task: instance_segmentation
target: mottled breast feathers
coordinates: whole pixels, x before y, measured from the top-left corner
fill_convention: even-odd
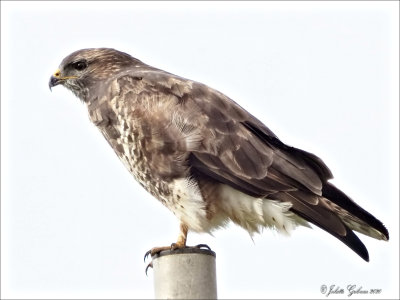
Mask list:
[[[134,141],[140,144],[139,150],[147,153],[137,153],[139,157],[146,158],[148,167],[158,166],[151,172],[155,175],[172,178],[181,177],[189,171],[204,173],[214,179],[232,186],[251,195],[264,197],[279,191],[291,191],[301,187],[320,195],[322,187],[320,175],[321,171],[325,174],[325,180],[331,177],[330,171],[319,159],[308,153],[285,145],[262,123],[224,95],[202,84],[177,77],[167,73],[139,69],[109,81],[109,88],[100,89],[109,93],[95,96],[96,101],[88,104],[91,119],[111,141],[113,148],[121,155],[126,155],[126,151],[135,150],[122,148]]]

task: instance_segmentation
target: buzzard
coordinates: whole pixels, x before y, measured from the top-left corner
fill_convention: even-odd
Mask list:
[[[134,178],[151,194],[174,213],[180,222],[180,232],[177,242],[168,247],[152,248],[152,254],[167,248],[185,248],[188,231],[209,233],[232,221],[247,230],[251,235],[266,227],[286,234],[299,225],[307,226],[311,223],[323,229],[344,243],[365,260],[369,260],[368,250],[352,230],[379,240],[389,240],[388,231],[382,223],[331,183],[332,173],[322,160],[313,154],[285,144],[264,124],[224,94],[201,83],[183,78],[148,65],[128,54],[110,48],[90,48],[76,51],[64,58],[58,69],[50,78],[49,87],[62,85],[73,92],[87,107],[90,119],[100,131]]]

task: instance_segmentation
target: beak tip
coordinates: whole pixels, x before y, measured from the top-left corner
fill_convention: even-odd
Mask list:
[[[50,91],[52,91],[52,87],[53,87],[59,84],[59,79],[53,76],[51,76],[48,84],[49,86]]]

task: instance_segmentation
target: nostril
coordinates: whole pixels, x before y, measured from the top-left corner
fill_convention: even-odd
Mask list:
[[[58,70],[52,75],[55,77],[60,77],[60,71]]]

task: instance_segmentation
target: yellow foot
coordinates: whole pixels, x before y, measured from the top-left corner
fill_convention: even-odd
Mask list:
[[[172,251],[177,249],[190,248],[196,248],[200,249],[202,248],[206,248],[211,251],[211,249],[208,245],[204,244],[199,244],[195,246],[187,246],[184,244],[177,243],[173,243],[169,246],[155,247],[146,252],[144,258],[144,262],[150,254],[151,258],[155,255],[156,255],[165,250],[170,250]],[[147,266],[145,270],[146,277],[149,267],[153,268],[152,260]]]
[[[154,247],[145,253],[144,257],[144,261],[146,261],[146,260],[149,255],[152,257],[157,254],[165,250],[172,250],[185,248],[186,246],[183,242],[182,244],[176,243],[172,243],[170,246]],[[147,266],[145,270],[146,277],[147,275],[148,270],[150,267],[153,268],[152,260]]]
[[[154,247],[146,252],[144,256],[144,260],[145,262],[149,255],[152,257],[157,254],[158,254],[163,251],[167,250],[171,250],[172,251],[177,249],[190,248],[196,248],[200,249],[202,248],[206,248],[211,251],[211,249],[208,245],[204,244],[200,244],[193,246],[187,246],[183,244],[173,243],[170,246]]]
[[[144,260],[145,262],[149,255],[152,257],[157,254],[158,254],[162,251],[169,250],[173,250],[185,248],[186,246],[185,244],[173,243],[170,246],[154,247],[145,253]]]

